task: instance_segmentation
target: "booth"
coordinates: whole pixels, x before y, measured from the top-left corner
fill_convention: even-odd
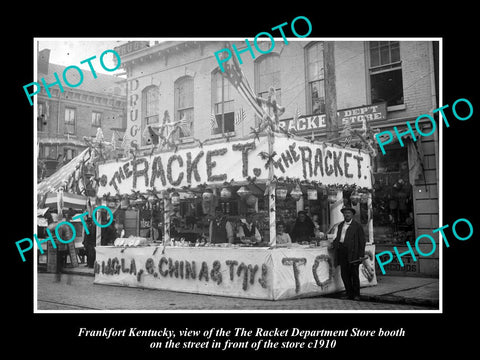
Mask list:
[[[360,264],[361,286],[376,286],[371,201],[372,180],[370,155],[367,151],[311,141],[284,133],[272,131],[233,141],[212,141],[203,145],[194,144],[126,159],[108,161],[98,164],[98,179],[97,198],[110,208],[121,208],[114,217],[124,230],[124,237],[116,239],[111,246],[96,246],[95,283],[237,297],[275,300],[320,295],[343,290],[339,267],[334,267],[334,253],[330,246],[336,234],[336,227],[343,219],[340,209],[347,203],[357,209],[355,217],[361,224],[365,233],[367,259]],[[277,244],[276,224],[280,221],[291,235],[297,220],[297,212],[303,210],[312,223],[313,231],[308,237],[292,238],[289,244]],[[229,223],[228,239],[212,239],[213,223]],[[257,236],[239,236],[239,230],[249,217],[258,231]]]

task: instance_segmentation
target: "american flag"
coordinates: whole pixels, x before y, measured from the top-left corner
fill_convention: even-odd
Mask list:
[[[232,60],[224,64],[225,72],[222,73],[230,82],[234,87],[247,102],[251,105],[254,110],[256,115],[262,119],[265,117],[269,117],[265,111],[260,104],[259,98],[255,94],[247,79],[244,75],[241,69],[237,59],[235,55],[232,55]],[[225,44],[232,54],[234,54],[230,43]]]
[[[244,121],[246,118],[246,114],[243,108],[242,107],[236,112],[235,117],[235,124],[237,125]]]
[[[210,114],[210,125],[212,130],[216,130],[218,127],[218,125],[215,114],[213,110],[213,108]]]
[[[181,129],[182,132],[184,136],[189,136],[191,135],[190,126],[189,121],[188,123],[185,117],[183,117],[177,122],[176,126]]]
[[[293,118],[293,122],[295,130],[297,130],[298,122],[299,116],[300,118],[300,113],[298,107],[298,105],[297,105],[295,113]]]

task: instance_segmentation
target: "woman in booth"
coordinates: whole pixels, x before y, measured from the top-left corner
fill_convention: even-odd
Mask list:
[[[311,237],[314,237],[314,225],[311,219],[307,215],[305,211],[299,211],[298,214],[297,219],[290,233],[291,238],[292,242],[301,243],[305,241],[309,242]]]

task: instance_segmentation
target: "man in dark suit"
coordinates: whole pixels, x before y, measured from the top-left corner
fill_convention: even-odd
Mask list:
[[[332,244],[335,251],[335,267],[340,265],[341,269],[341,276],[344,284],[348,299],[356,300],[360,299],[359,260],[365,256],[365,238],[363,229],[360,223],[354,220],[355,209],[349,207],[345,207],[341,209],[345,220],[339,224],[336,237]]]

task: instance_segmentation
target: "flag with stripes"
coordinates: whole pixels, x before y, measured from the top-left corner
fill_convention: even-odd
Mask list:
[[[242,107],[236,112],[235,117],[235,124],[238,125],[246,119],[246,114],[243,108]]]
[[[294,128],[296,131],[298,128],[298,122],[300,115],[299,108],[298,110],[298,105],[297,105],[293,120]]]
[[[247,102],[251,105],[255,112],[260,118],[269,117],[261,105],[261,99],[256,96],[246,77],[244,75],[237,60],[236,56],[232,56],[230,61],[222,65],[226,71],[222,73],[230,82],[234,87]],[[233,55],[233,51],[229,42],[226,45]]]
[[[218,125],[215,114],[213,110],[213,108],[210,115],[210,125],[212,130],[216,130],[218,127]]]
[[[186,117],[182,117],[182,119],[178,121],[177,125],[181,130],[184,136],[190,136],[191,134],[190,128],[189,124],[185,118]]]

